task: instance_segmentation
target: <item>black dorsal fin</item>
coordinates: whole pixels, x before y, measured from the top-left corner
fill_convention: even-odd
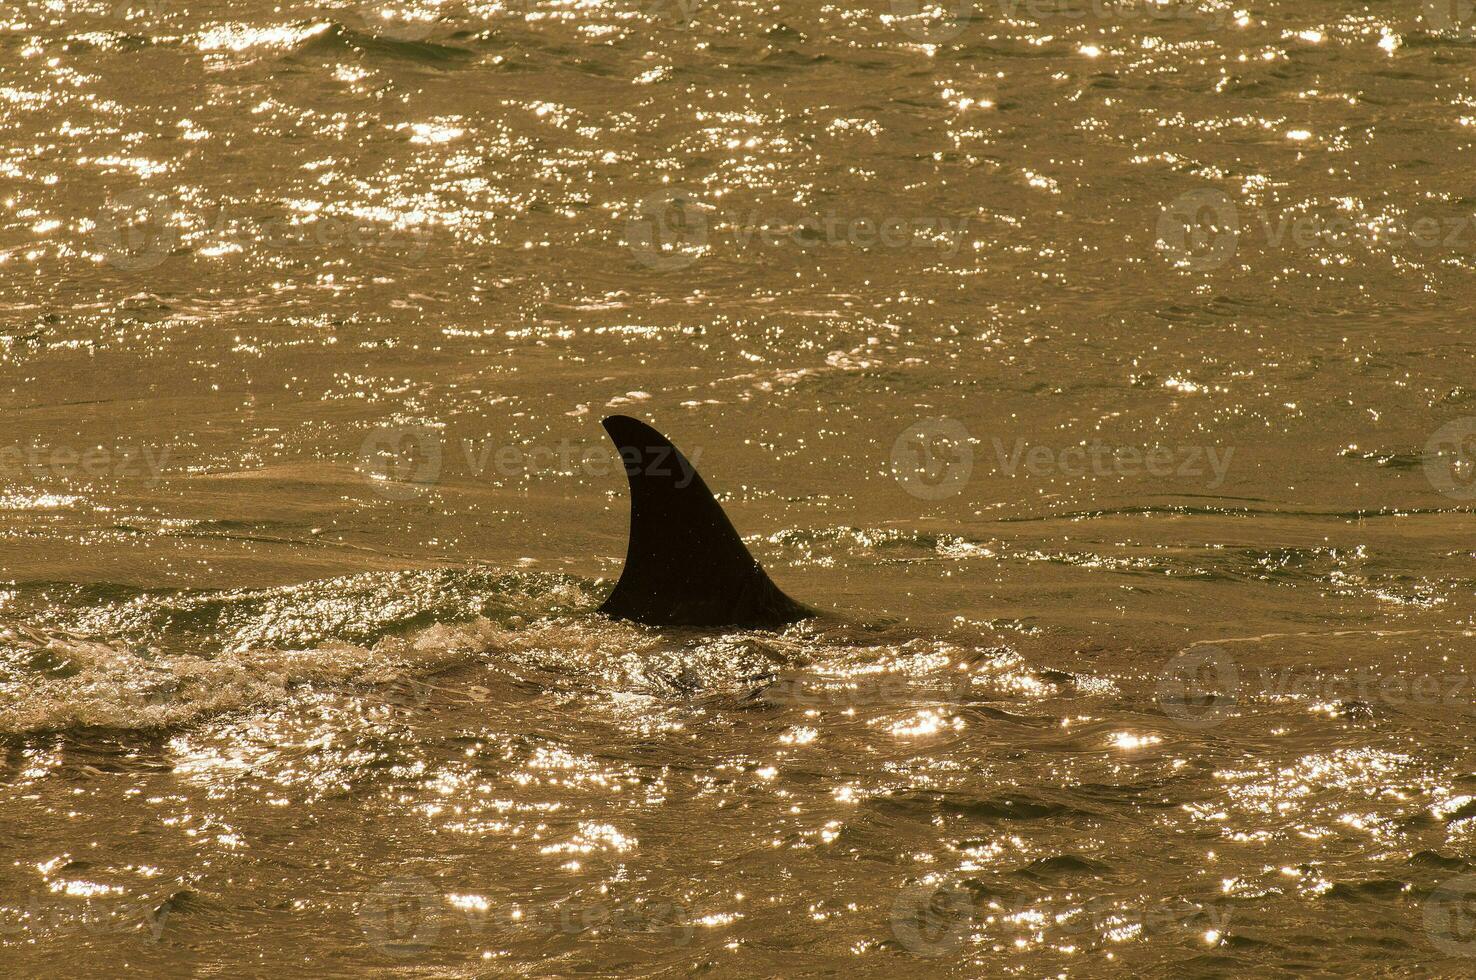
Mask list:
[[[601,422],[614,442],[629,480],[631,513],[627,554],[620,580],[599,610],[613,617],[654,625],[776,627],[815,615],[777,588],[750,552],[692,464],[670,441],[645,423],[619,414]]]

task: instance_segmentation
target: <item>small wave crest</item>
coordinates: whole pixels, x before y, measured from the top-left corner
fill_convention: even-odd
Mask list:
[[[307,649],[258,648],[207,656],[157,654],[107,642],[48,635],[39,641],[33,633],[0,626],[0,636],[14,664],[17,653],[27,654],[41,675],[2,684],[8,693],[0,710],[0,734],[17,734],[92,728],[147,730],[171,728],[213,715],[280,704],[305,685],[353,683],[388,684],[409,676],[428,674],[471,661],[485,651],[503,629],[484,617],[470,623],[432,626],[407,637],[386,637],[369,646],[337,641]]]
[[[39,606],[47,612],[26,624],[13,617],[0,622],[0,735],[85,728],[156,729],[176,727],[212,715],[282,703],[304,686],[351,683],[381,684],[441,671],[513,645],[509,639],[528,619],[588,607],[594,599],[586,584],[561,576],[455,568],[361,575],[261,590],[139,592],[107,587],[38,588],[16,600],[16,612]]]

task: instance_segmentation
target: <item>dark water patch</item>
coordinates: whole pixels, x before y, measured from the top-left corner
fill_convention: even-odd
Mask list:
[[[1324,893],[1324,899],[1330,901],[1356,901],[1384,900],[1406,893],[1411,887],[1410,883],[1394,879],[1380,878],[1354,882],[1337,882]]]
[[[1178,783],[1190,777],[1186,775],[1179,775],[1168,779],[1154,780],[1131,784],[1085,783],[1073,788],[1076,794],[1101,806],[1104,812],[1139,807],[1151,809],[1164,810],[1182,806],[1184,800],[1172,798],[1168,791]]]
[[[1033,880],[1045,882],[1056,882],[1083,879],[1100,878],[1111,870],[1109,865],[1074,854],[1066,854],[1036,860],[1021,868],[1016,869],[1012,874]]]
[[[1471,863],[1468,859],[1456,856],[1448,856],[1432,850],[1422,850],[1411,856],[1405,863],[1413,867],[1430,868],[1448,872],[1463,871],[1471,867]]]
[[[887,796],[869,800],[867,806],[880,813],[912,819],[930,819],[939,816],[985,821],[1032,821],[1062,818],[1074,819],[1091,817],[1096,815],[1065,803],[1025,793],[1008,793],[985,797],[959,792],[927,791],[895,791]]]

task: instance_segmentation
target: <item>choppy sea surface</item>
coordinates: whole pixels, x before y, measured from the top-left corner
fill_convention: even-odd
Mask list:
[[[0,8],[0,973],[45,974],[835,976],[1469,976],[1476,967],[1476,680],[1476,354],[1471,311],[1476,304],[1476,15],[1467,3],[975,0],[974,4],[550,0],[357,3],[22,0]],[[610,621],[593,612],[620,572],[628,516],[624,478],[597,422],[612,411],[648,419],[688,452],[777,583],[828,615],[778,632],[666,632]]]

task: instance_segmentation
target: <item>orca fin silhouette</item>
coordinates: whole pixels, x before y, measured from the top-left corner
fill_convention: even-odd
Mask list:
[[[649,425],[627,416],[615,415],[601,421],[617,448],[629,482],[631,505],[627,554],[621,577],[599,611],[615,618],[662,626],[773,628],[814,616],[814,612],[785,595],[772,581],[748,549],[695,468],[672,443]]]

